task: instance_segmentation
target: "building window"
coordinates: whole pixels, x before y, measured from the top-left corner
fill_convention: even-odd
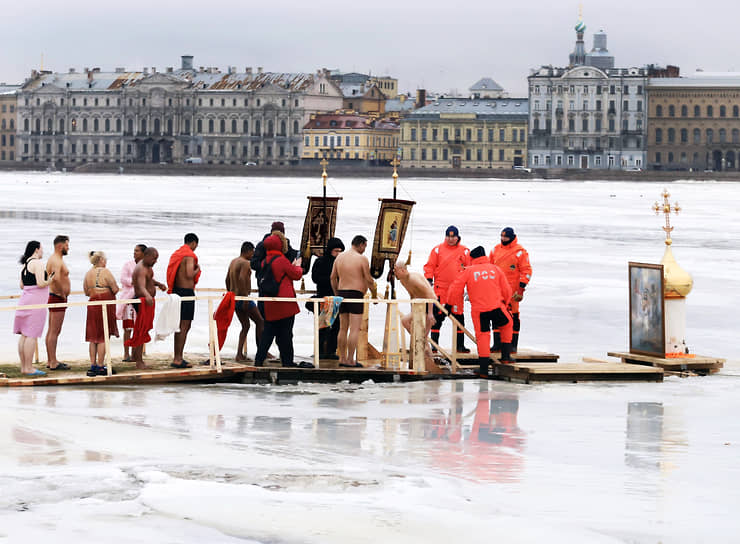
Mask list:
[[[568,124],[568,128],[569,132],[574,132],[575,130],[575,119],[569,119]]]
[[[470,129],[466,129],[466,141],[472,141],[472,130]]]
[[[483,160],[482,157],[482,151],[483,150],[479,149],[477,150],[476,151],[476,159],[479,163],[480,162]]]
[[[673,128],[668,128],[667,133],[668,139],[668,143],[675,143],[675,129]],[[656,142],[657,144],[657,140],[656,138]]]
[[[438,130],[437,128],[433,128],[432,131],[432,141],[437,141],[438,135]]]
[[[500,161],[504,161],[505,159],[505,153],[504,149],[499,149],[498,156],[498,160]]]
[[[209,119],[208,124],[208,133],[213,133],[214,131],[214,121],[213,119]]]
[[[700,110],[700,106],[699,105],[695,105],[694,108],[694,117],[698,118],[699,117],[701,116]]]
[[[675,117],[675,106],[673,105],[669,105],[668,112],[669,110],[669,117]]]
[[[444,141],[448,141],[449,139],[449,129],[445,128],[443,130],[443,139]]]
[[[723,128],[719,130],[719,142],[722,143],[726,143],[726,130]]]
[[[700,129],[696,128],[693,131],[693,143],[696,144],[700,144],[701,142],[701,133]]]
[[[417,137],[417,133],[415,128],[411,128],[410,135],[410,140],[412,141],[416,141]]]
[[[709,105],[706,107],[707,117],[713,117],[713,106]]]
[[[623,88],[623,93],[624,95],[628,95],[629,93],[629,87],[626,85],[624,85]]]
[[[609,130],[610,132],[614,132],[615,130],[615,120],[613,119],[609,119]]]
[[[738,129],[733,129],[732,132],[732,143],[736,143],[734,144],[740,143],[740,130]]]
[[[688,115],[688,109],[686,105],[682,105],[681,108],[681,117],[687,117]]]
[[[442,157],[444,161],[447,161],[449,156],[448,152],[448,148],[447,150],[446,148],[442,150]]]
[[[685,144],[688,143],[688,131],[686,128],[682,128],[680,132],[680,135],[681,143]]]
[[[660,128],[656,128],[655,131],[655,140],[656,144],[661,144],[662,142],[662,129]]]
[[[596,132],[600,132],[602,129],[602,121],[600,118],[596,118],[595,121],[595,130]]]
[[[712,144],[713,142],[713,130],[711,129],[707,129],[706,132],[706,143],[708,144]]]
[[[421,131],[421,141],[426,141],[427,139],[427,130],[426,128],[422,128]]]
[[[438,151],[435,147],[433,150],[432,148],[432,159],[433,161],[437,161],[438,159]]]
[[[626,132],[627,130],[628,132],[628,126],[629,122],[628,119],[624,119],[622,123],[622,130]]]
[[[524,142],[525,140],[525,131],[524,129],[520,129],[519,132],[519,140],[520,142]]]
[[[422,148],[424,149],[421,149],[421,160],[424,161],[427,159],[427,155],[426,150],[427,152],[426,148]]]
[[[478,142],[482,142],[483,140],[483,131],[482,129],[478,129],[477,132],[477,140]]]
[[[726,117],[726,106],[722,105],[720,107],[719,114],[720,112],[720,117]]]
[[[736,105],[734,105],[733,108],[733,117],[737,118],[738,117],[740,116],[740,108]]]
[[[673,152],[669,152],[668,155],[668,163],[671,164],[674,162],[674,156]]]
[[[599,155],[597,155],[596,157],[595,155],[594,162],[596,167],[600,167],[601,165],[601,158],[603,158]]]
[[[656,117],[662,117],[663,113],[662,105],[656,105]]]

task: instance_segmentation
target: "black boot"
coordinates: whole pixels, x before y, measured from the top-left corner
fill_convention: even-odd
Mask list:
[[[433,340],[438,346],[439,344],[439,338],[440,334],[439,331],[432,331],[430,334],[431,340]],[[432,345],[432,351],[433,353],[437,353],[437,348]]]
[[[501,351],[500,364],[512,364],[516,362],[515,358],[511,355],[512,349],[512,343],[502,343],[501,347]]]
[[[490,359],[486,357],[479,357],[479,377],[488,379],[489,375],[488,372],[490,364]]]
[[[494,331],[493,335],[494,337],[494,342],[492,348],[491,346],[491,351],[494,352],[500,352],[501,350],[501,337],[500,332]]]
[[[462,331],[458,331],[456,337],[456,347],[457,345],[456,351],[459,353],[467,354],[471,352],[470,348],[466,348],[464,344],[465,335]]]
[[[513,334],[512,338],[511,349],[511,353],[517,353],[518,342],[519,338],[519,334],[517,333],[518,334]]]

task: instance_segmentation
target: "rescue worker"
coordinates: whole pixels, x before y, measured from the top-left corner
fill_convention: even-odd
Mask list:
[[[464,326],[464,309],[462,296],[457,300],[450,300],[447,294],[450,286],[466,266],[470,264],[470,257],[468,248],[461,244],[458,228],[450,225],[445,232],[445,241],[433,248],[427,262],[424,267],[424,276],[433,288],[438,301]],[[447,315],[435,306],[433,309],[435,321],[431,329],[431,339],[439,345],[440,328]],[[465,334],[458,328],[456,334],[456,352],[461,353],[471,353],[464,345]],[[438,351],[433,347],[434,352]]]
[[[454,300],[462,297],[466,286],[471,306],[471,313],[475,330],[481,377],[488,377],[488,370],[490,363],[490,336],[492,328],[500,328],[502,341],[500,363],[507,364],[515,361],[511,356],[512,324],[512,317],[508,309],[508,302],[513,294],[502,270],[488,261],[483,246],[478,246],[470,252],[472,262],[454,281],[448,291],[448,298]]]
[[[512,354],[517,352],[520,328],[520,321],[519,304],[523,297],[524,291],[531,279],[532,269],[527,251],[519,244],[513,228],[507,227],[501,231],[501,243],[495,246],[489,256],[490,262],[503,270],[512,291],[512,296],[510,302],[510,311],[512,315],[513,321]],[[500,331],[496,330],[494,334],[494,343],[490,350],[496,352],[501,351],[501,344]]]

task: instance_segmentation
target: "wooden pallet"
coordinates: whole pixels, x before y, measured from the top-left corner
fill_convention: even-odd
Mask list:
[[[597,363],[538,363],[534,364],[518,362],[510,365],[506,365],[498,363],[493,364],[493,378],[522,383],[553,382],[615,381],[650,381],[659,382],[663,381],[664,373],[662,369],[648,367],[641,365],[611,362]]]
[[[535,363],[557,363],[559,359],[559,355],[551,353],[537,351],[535,350],[523,349],[515,353],[514,356],[518,362]],[[473,351],[468,354],[457,354],[459,366],[478,366],[478,355]],[[492,355],[493,359],[497,359],[499,354]]]
[[[623,352],[608,352],[607,356],[619,358],[625,363],[651,366],[661,368],[667,371],[673,372],[692,371],[699,374],[710,374],[718,372],[724,365],[725,359],[697,355],[691,358],[666,358]]]

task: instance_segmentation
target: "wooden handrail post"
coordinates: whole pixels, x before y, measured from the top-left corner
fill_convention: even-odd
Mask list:
[[[100,306],[102,318],[104,337],[105,355],[104,359],[108,377],[112,375],[111,355],[110,350],[110,344],[109,331],[108,316],[107,311],[108,305],[107,301]]]
[[[313,303],[313,317],[314,339],[313,345],[314,351],[314,363],[316,369],[320,368],[320,352],[319,333],[320,329],[319,324],[319,301],[317,298]]]
[[[455,369],[457,365],[457,332],[458,328],[456,322],[458,321],[450,316],[453,321],[452,326],[452,336],[450,354],[451,368],[451,372],[455,372]]]
[[[411,348],[410,359],[414,370],[421,372],[426,372],[425,349],[427,340],[426,329],[426,319],[427,315],[425,303],[421,302],[412,301],[412,323]]]

